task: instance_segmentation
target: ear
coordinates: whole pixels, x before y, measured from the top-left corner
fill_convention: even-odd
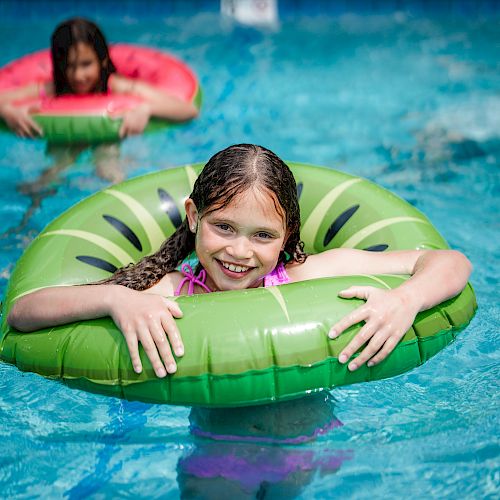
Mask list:
[[[191,198],[187,198],[185,202],[185,207],[186,215],[188,222],[188,226],[191,232],[196,233],[198,222],[198,212],[196,206]]]

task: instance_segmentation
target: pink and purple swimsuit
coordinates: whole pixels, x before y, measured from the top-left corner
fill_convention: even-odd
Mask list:
[[[198,285],[208,293],[212,291],[205,283],[206,279],[206,272],[203,268],[196,277],[193,268],[196,268],[199,262],[198,259],[191,254],[183,262],[177,269],[182,273],[184,277],[179,284],[175,292],[175,296],[180,296],[183,286],[188,282],[188,291],[187,295],[193,295],[194,291],[194,286]],[[265,287],[280,285],[289,283],[290,279],[283,263],[279,263],[273,271],[272,271],[263,278]]]

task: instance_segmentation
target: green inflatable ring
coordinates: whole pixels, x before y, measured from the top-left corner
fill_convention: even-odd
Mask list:
[[[67,211],[49,225],[32,243],[18,262],[7,287],[1,329],[0,358],[23,370],[62,380],[70,386],[118,397],[156,403],[213,406],[240,406],[287,399],[331,387],[394,376],[420,365],[453,340],[457,333],[469,323],[477,307],[473,290],[469,284],[458,296],[418,315],[412,327],[387,359],[372,369],[364,366],[352,373],[336,357],[359,329],[358,324],[332,342],[326,334],[332,324],[359,305],[362,301],[338,299],[337,292],[353,284],[392,288],[400,284],[404,276],[357,276],[320,279],[268,288],[178,297],[185,317],[177,322],[184,341],[186,354],[178,360],[178,372],[161,380],[156,377],[145,354],[141,351],[144,373],[136,374],[132,367],[124,338],[109,317],[55,327],[28,334],[19,333],[7,326],[6,317],[14,301],[26,293],[48,286],[90,283],[108,276],[115,269],[154,251],[182,220],[183,203],[203,165],[192,165],[138,177],[95,194]],[[308,252],[319,252],[331,247],[354,247],[376,251],[417,248],[447,248],[446,242],[421,212],[386,190],[366,180],[329,169],[290,163],[298,184],[302,214],[302,236]]]

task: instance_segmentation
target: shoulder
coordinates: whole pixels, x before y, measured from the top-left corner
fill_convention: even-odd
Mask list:
[[[147,293],[151,293],[169,297],[175,296],[175,292],[180,283],[184,276],[178,271],[174,271],[166,274],[157,284],[146,290]]]
[[[114,93],[129,93],[133,91],[135,83],[135,80],[133,80],[116,73],[112,73],[109,78],[108,83],[109,90]]]

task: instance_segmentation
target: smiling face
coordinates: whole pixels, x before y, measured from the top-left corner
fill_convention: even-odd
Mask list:
[[[200,263],[207,272],[207,285],[213,290],[229,290],[242,289],[261,286],[263,277],[276,267],[280,252],[284,247],[287,237],[284,219],[279,203],[270,191],[255,186],[234,197],[232,202],[227,206],[200,216],[191,198],[186,201],[186,210],[190,229],[197,234],[195,246]]]
[[[80,42],[75,45],[71,46],[68,53],[66,72],[66,76],[68,84],[72,91],[76,94],[87,94],[96,92],[100,82],[101,74],[101,63],[94,49],[88,44]]]

